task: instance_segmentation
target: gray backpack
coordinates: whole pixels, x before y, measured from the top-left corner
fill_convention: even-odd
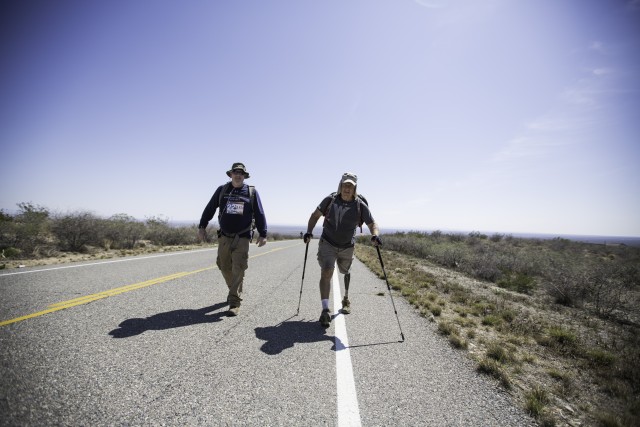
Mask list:
[[[362,218],[362,213],[361,204],[365,204],[368,208],[368,203],[366,199],[362,194],[358,194],[356,198],[357,204],[357,213],[359,220],[358,225],[362,234],[362,226],[364,222]],[[325,218],[325,222],[327,216],[330,212],[332,206],[338,196],[338,192],[334,192],[330,194],[331,200],[323,214]]]

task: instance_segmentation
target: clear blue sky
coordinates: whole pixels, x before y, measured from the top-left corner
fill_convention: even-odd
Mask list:
[[[270,224],[303,225],[323,197],[336,189],[341,172],[352,171],[359,175],[358,190],[366,196],[380,228],[640,236],[640,0],[429,0],[149,1],[2,1],[0,33],[0,209],[13,213],[18,202],[31,202],[58,212],[90,211],[105,217],[122,212],[138,218],[162,216],[172,220],[197,220],[216,187],[227,181],[225,173],[234,161],[244,161],[259,192]]]

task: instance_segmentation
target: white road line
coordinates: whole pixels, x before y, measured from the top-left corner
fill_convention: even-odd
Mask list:
[[[178,255],[188,254],[205,251],[217,250],[217,247],[215,248],[176,252],[157,255],[147,256],[141,256],[123,259],[112,260],[89,263],[64,266],[48,268],[39,269],[35,270],[24,271],[1,274],[0,273],[0,277],[20,274],[24,274],[48,271],[63,269],[74,268],[97,265],[114,263],[121,262],[125,262],[137,260],[141,260],[160,257]]]
[[[361,426],[361,422],[351,360],[345,321],[344,315],[340,314],[342,296],[338,276],[338,269],[336,265],[332,279],[333,285],[334,312],[338,315],[334,318],[336,358],[337,394],[337,404],[338,426]]]

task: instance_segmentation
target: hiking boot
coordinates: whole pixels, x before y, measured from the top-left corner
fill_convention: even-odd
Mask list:
[[[331,320],[331,316],[329,312],[329,309],[323,309],[319,320],[322,326],[322,327],[327,328],[329,327]]]
[[[229,310],[228,312],[229,316],[237,316],[239,313],[239,307],[237,306],[230,306]]]
[[[342,310],[341,310],[343,314],[348,314],[351,312],[350,303],[349,299],[345,296],[342,301]]]

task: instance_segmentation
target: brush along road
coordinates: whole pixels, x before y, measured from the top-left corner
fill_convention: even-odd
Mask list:
[[[316,261],[317,240],[310,242],[304,289],[300,297],[305,245],[300,241],[277,241],[260,248],[252,244],[240,314],[228,318],[225,283],[215,265],[216,248],[194,251],[6,271],[0,273],[0,414],[3,425],[310,425],[463,425],[522,426],[534,423],[492,380],[475,372],[475,365],[437,333],[435,325],[420,317],[397,293],[394,301],[406,340],[398,343],[398,324],[385,283],[354,259],[349,294],[353,311],[347,316],[335,312],[341,306],[337,283],[333,283],[331,307],[334,318],[326,331],[318,323],[317,289],[320,271]]]

